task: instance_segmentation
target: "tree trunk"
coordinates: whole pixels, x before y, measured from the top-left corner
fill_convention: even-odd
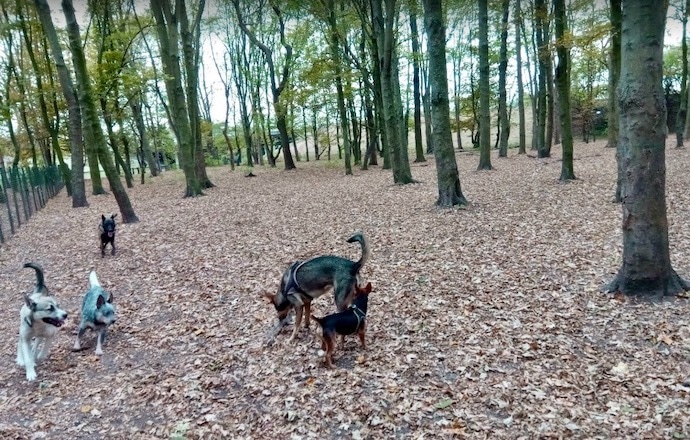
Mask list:
[[[517,91],[518,99],[519,127],[519,131],[518,154],[526,154],[526,120],[524,98],[524,87],[522,73],[522,54],[521,33],[522,23],[521,0],[515,0],[515,34],[516,68]]]
[[[340,128],[342,132],[344,152],[345,152],[345,175],[352,175],[351,154],[351,149],[348,125],[348,119],[345,104],[345,97],[343,87],[342,69],[340,51],[340,41],[335,12],[335,4],[334,0],[327,0],[329,33],[329,45],[333,62],[336,90],[337,105],[339,118]]]
[[[462,193],[450,126],[450,113],[447,72],[446,67],[446,40],[442,9],[441,0],[424,0],[424,11],[425,25],[428,43],[429,67],[429,77],[431,88],[431,110],[433,121],[433,128],[432,135],[434,139],[438,187],[439,195],[436,204],[442,207],[448,207],[467,204],[467,201]]]
[[[479,10],[478,16],[479,22],[479,32],[478,36],[479,44],[479,103],[480,107],[479,116],[479,131],[480,129],[479,142],[480,156],[478,170],[492,170],[490,154],[491,143],[490,138],[490,82],[488,28],[488,0],[478,0]]]
[[[92,145],[103,168],[120,211],[124,223],[130,223],[139,222],[128,196],[116,172],[112,157],[107,153],[106,142],[101,127],[90,79],[87,69],[78,26],[73,5],[71,0],[62,0],[62,6],[66,21],[68,31],[78,93],[84,125],[84,136],[86,143]]]
[[[546,135],[547,111],[547,72],[548,66],[547,61],[548,43],[545,39],[546,33],[546,21],[548,13],[545,0],[535,0],[534,4],[535,24],[537,52],[537,72],[538,76],[537,85],[537,98],[536,102],[537,112],[537,125],[536,140],[538,155],[541,158],[550,157],[550,152],[547,144]]]
[[[688,75],[688,62],[687,55],[688,51],[687,42],[687,28],[688,16],[690,5],[690,0],[686,0],[682,14],[682,36],[681,45],[682,55],[681,59],[682,65],[681,88],[679,97],[680,101],[678,111],[676,117],[676,134],[677,148],[681,148],[684,146],[683,137],[687,115],[688,97],[687,87]]]
[[[668,236],[668,224],[665,199],[665,171],[666,105],[662,86],[664,37],[667,2],[661,4],[644,0],[626,0],[622,12],[621,73],[618,91],[618,100],[620,108],[620,147],[623,170],[622,195],[623,262],[616,277],[607,287],[608,291],[619,291],[627,295],[637,295],[654,298],[673,295],[690,288],[689,284],[678,276],[671,266]]]
[[[553,3],[554,8],[556,47],[558,58],[558,64],[556,68],[556,85],[559,97],[559,104],[560,122],[562,138],[562,165],[560,178],[561,182],[575,179],[573,160],[573,140],[570,104],[570,52],[569,43],[565,38],[568,31],[566,12],[565,0],[554,0]]]
[[[381,0],[371,2],[374,6],[373,16],[374,26],[381,38],[379,48],[379,64],[381,68],[381,84],[384,122],[386,142],[386,149],[391,158],[394,183],[399,184],[413,183],[409,162],[407,158],[407,145],[403,133],[407,127],[402,125],[403,119],[401,94],[398,76],[398,60],[394,27],[396,13],[395,0],[385,0],[385,19],[382,10]]]
[[[414,129],[415,151],[416,155],[415,162],[425,162],[421,128],[421,102],[420,79],[420,60],[419,39],[417,25],[417,2],[414,0],[408,0],[409,15],[411,36],[411,42],[413,65],[413,90],[414,112]]]
[[[508,117],[507,106],[506,79],[506,74],[508,61],[507,50],[508,25],[509,13],[509,0],[502,0],[502,8],[501,35],[499,63],[499,111],[500,129],[499,152],[499,157],[507,157],[508,143],[508,139],[510,131],[510,122]]]
[[[615,202],[618,203],[622,202],[621,193],[622,171],[622,162],[620,158],[619,131],[619,112],[617,94],[621,65],[621,16],[622,12],[621,7],[621,0],[609,0],[609,4],[611,32],[611,47],[609,53],[609,69],[608,90],[609,94],[608,105],[608,142],[607,147],[616,148],[617,168],[617,176],[615,196]]]

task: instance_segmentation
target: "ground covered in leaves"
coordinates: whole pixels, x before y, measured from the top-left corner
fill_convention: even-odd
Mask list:
[[[494,171],[476,173],[477,155],[458,153],[463,191],[472,204],[466,209],[438,210],[434,205],[437,195],[434,161],[412,165],[418,185],[394,186],[390,172],[376,168],[345,177],[340,166],[298,163],[298,171],[256,169],[254,178],[244,178],[242,170],[209,169],[215,187],[203,197],[182,200],[182,175],[172,171],[128,192],[141,222],[118,225],[119,254],[101,259],[95,235],[99,216],[117,211],[113,196],[90,197],[90,208],[73,209],[64,193],[52,200],[0,250],[0,333],[5,340],[0,357],[0,437],[21,439],[298,438],[334,439],[349,438],[685,438],[690,436],[690,305],[682,299],[660,304],[636,304],[598,291],[614,275],[621,261],[620,207],[612,202],[615,186],[615,153],[600,142],[575,147],[577,181],[561,185],[558,147],[551,159],[542,160],[510,153],[509,159],[493,159]],[[336,354],[336,370],[323,367],[316,330],[303,331],[294,343],[284,344],[292,328],[285,328],[272,346],[264,338],[276,315],[260,294],[277,290],[280,273],[291,261],[325,253],[359,258],[359,247],[345,240],[360,229],[369,237],[373,253],[362,274],[375,286],[370,298],[366,352],[353,337]],[[38,381],[29,384],[15,362],[20,306],[35,280],[33,271],[21,267],[28,260],[44,265],[47,283],[71,316],[60,332],[48,362],[38,365]],[[690,277],[690,231],[688,227],[690,150],[680,150],[667,148],[667,196],[672,262],[681,276]],[[95,268],[105,288],[113,293],[118,315],[100,358],[94,355],[95,341],[88,332],[81,352],[71,352],[90,269]],[[315,300],[315,316],[333,312],[332,295]]]

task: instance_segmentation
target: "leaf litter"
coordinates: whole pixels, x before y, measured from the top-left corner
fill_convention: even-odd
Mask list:
[[[548,160],[510,154],[508,159],[493,158],[494,171],[477,173],[475,153],[457,153],[464,193],[472,203],[467,209],[437,209],[434,159],[411,169],[419,185],[393,186],[390,172],[376,168],[345,177],[340,168],[300,162],[296,171],[259,168],[255,180],[224,168],[208,169],[215,187],[199,198],[183,199],[182,175],[172,171],[128,191],[141,222],[117,225],[118,255],[100,258],[96,231],[99,217],[117,210],[112,196],[89,197],[90,208],[72,209],[64,192],[54,199],[0,249],[0,285],[3,289],[0,329],[6,340],[0,359],[0,435],[4,438],[140,439],[287,438],[590,438],[685,438],[690,435],[690,326],[687,299],[655,304],[633,303],[620,296],[600,294],[599,289],[614,276],[621,261],[620,207],[612,202],[615,186],[615,152],[599,142],[575,145],[577,182],[559,184],[560,148]],[[368,312],[367,351],[351,336],[335,354],[336,370],[323,367],[317,328],[302,331],[295,343],[285,344],[291,329],[285,328],[269,345],[264,336],[276,322],[274,310],[261,295],[276,292],[281,271],[292,261],[326,253],[358,259],[359,249],[344,240],[361,229],[372,245],[372,256],[362,273],[374,286]],[[19,307],[34,283],[34,273],[20,267],[29,260],[44,266],[47,283],[71,317],[60,331],[48,361],[38,365],[38,381],[29,384],[15,361]],[[690,200],[689,150],[670,148],[667,152],[667,199],[672,262],[682,276],[689,276],[690,236],[685,216]],[[96,270],[103,286],[114,294],[118,320],[111,330],[101,359],[94,355],[94,335],[86,333],[83,352],[70,352],[79,320],[79,309],[91,268]],[[316,317],[334,312],[331,294],[313,302]]]

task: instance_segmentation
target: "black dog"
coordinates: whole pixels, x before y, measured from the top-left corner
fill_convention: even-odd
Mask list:
[[[99,225],[101,256],[104,257],[105,253],[105,249],[108,243],[112,244],[111,245],[111,255],[115,255],[116,250],[115,245],[115,231],[116,227],[115,218],[118,214],[114,214],[107,218],[103,215],[101,221]]]
[[[345,335],[357,333],[361,342],[362,347],[365,348],[366,317],[369,293],[373,290],[370,281],[363,289],[355,285],[356,294],[353,302],[347,310],[341,312],[328,315],[322,318],[312,317],[322,328],[323,332],[321,337],[322,343],[322,348],[325,352],[324,358],[326,365],[330,368],[334,368],[333,359],[333,354],[335,347],[336,334],[341,335],[341,345],[343,345]]]

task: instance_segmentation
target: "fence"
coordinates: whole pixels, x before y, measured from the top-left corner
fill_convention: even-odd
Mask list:
[[[0,192],[0,243],[3,243],[36,212],[45,206],[48,200],[56,195],[65,186],[57,166],[49,166],[51,167],[11,168],[0,167],[0,184],[2,188]]]

